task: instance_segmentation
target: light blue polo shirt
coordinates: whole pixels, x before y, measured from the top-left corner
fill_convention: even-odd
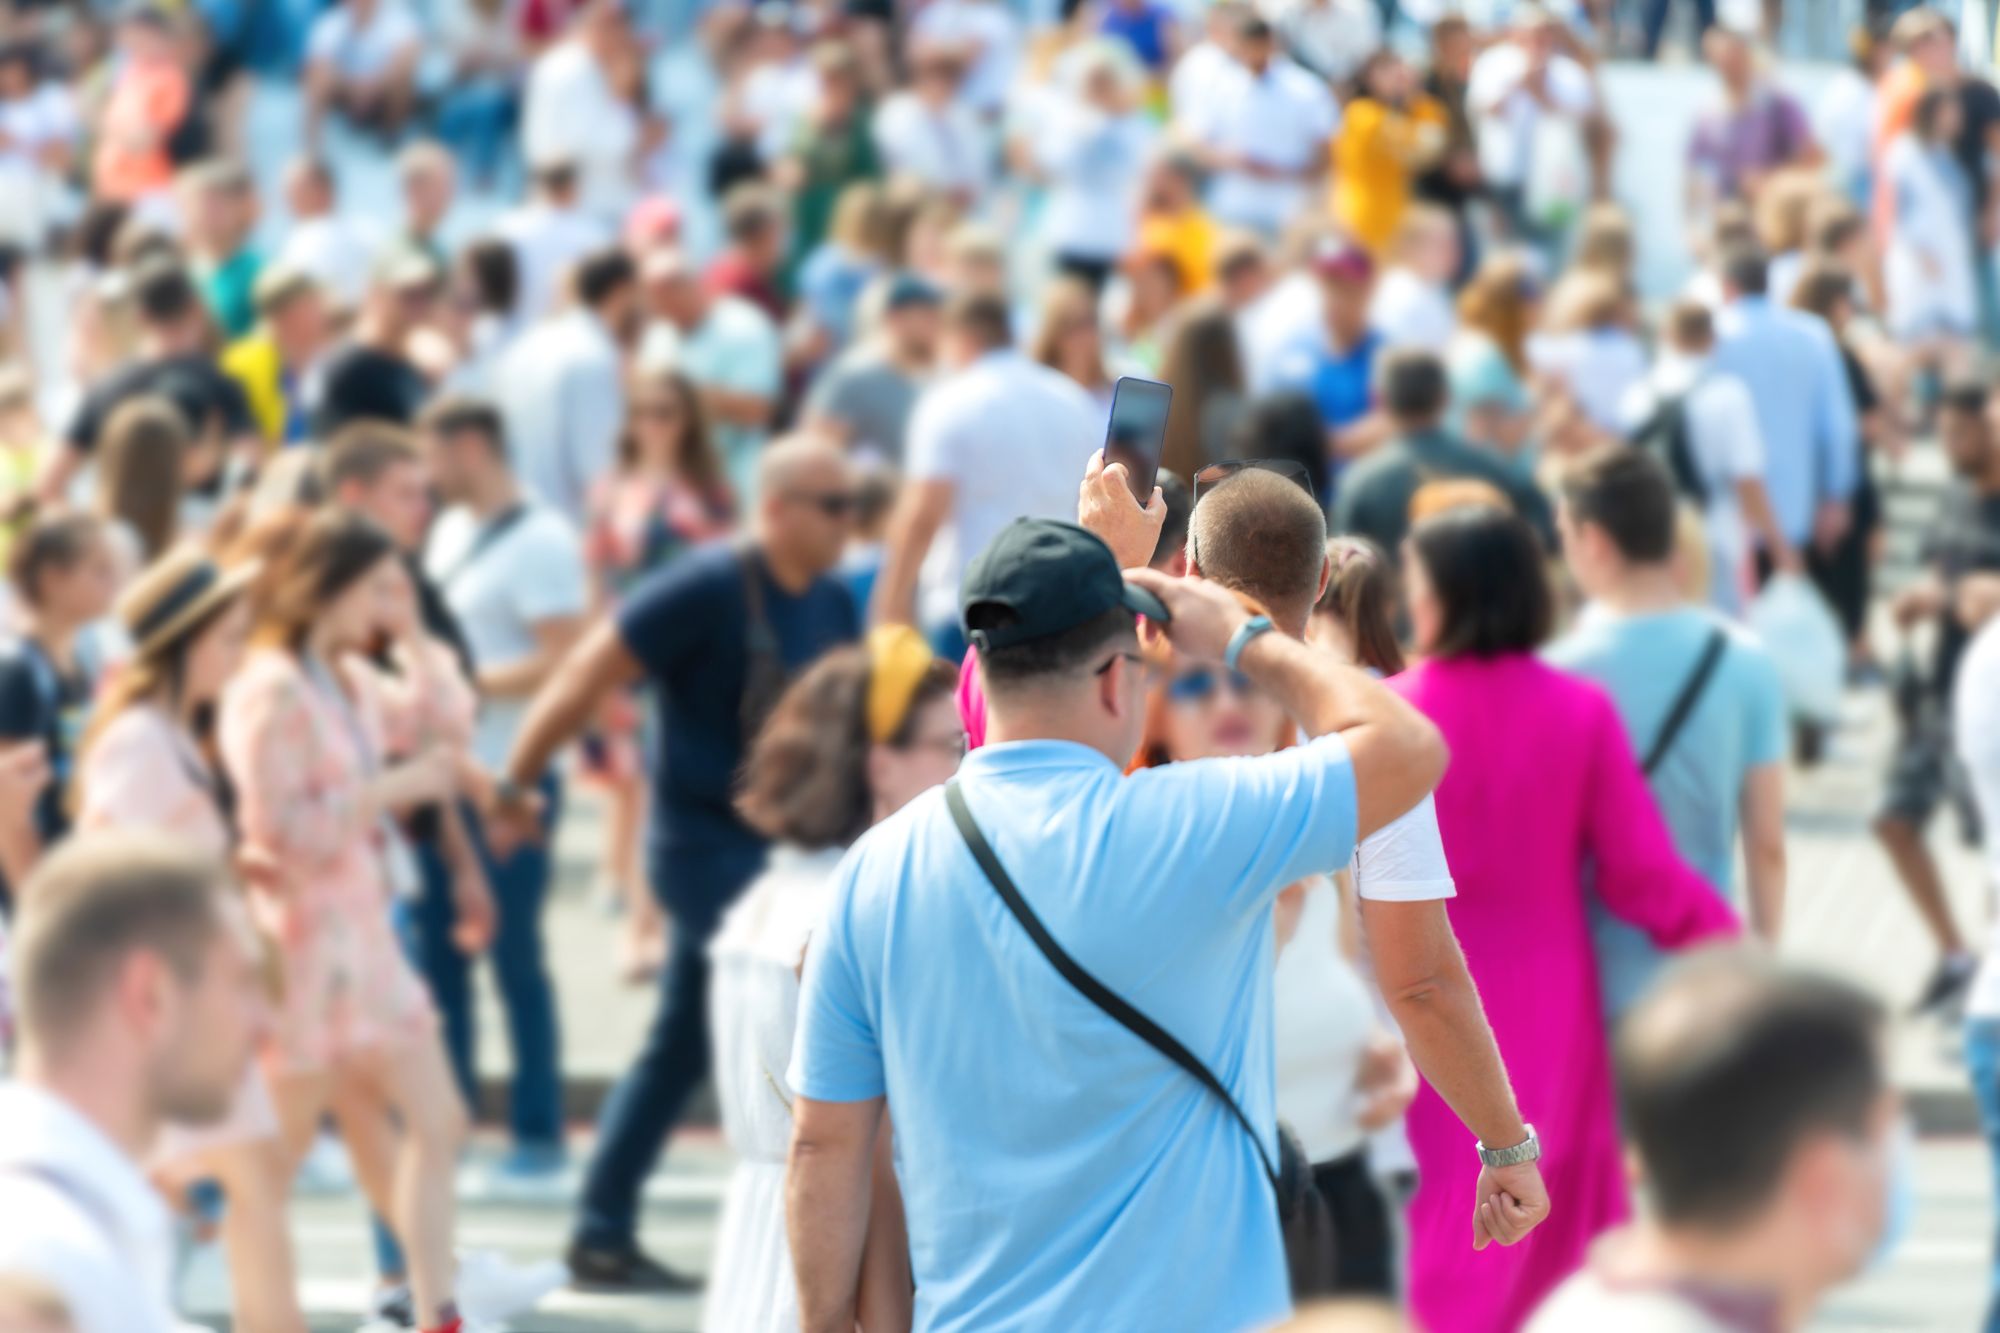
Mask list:
[[[809,947],[790,1084],[802,1097],[840,1103],[888,1094],[912,1250],[918,1330],[1138,1329],[1212,1332],[1262,1326],[1286,1313],[1288,1286],[1272,1193],[1248,1137],[1209,1091],[1077,994],[1043,957],[981,873],[934,789],[864,836],[843,861],[828,919]],[[1238,1099],[1275,1158],[1272,900],[1287,883],[1344,867],[1355,841],[1355,787],[1345,743],[1332,735],[1266,757],[1179,763],[1126,776],[1101,754],[1070,742],[1028,741],[981,748],[965,760],[960,780],[973,814],[1037,916],[1077,962],[1196,1052]]]
[[[1753,637],[1706,608],[1687,607],[1650,614],[1620,615],[1592,604],[1568,634],[1544,654],[1552,664],[1597,682],[1609,692],[1623,721],[1636,763],[1644,761],[1705,648],[1712,630],[1720,626],[1728,636],[1727,646],[1695,707],[1649,784],[1681,857],[1731,901],[1742,790],[1752,768],[1784,762],[1788,733],[1783,689],[1771,658]],[[1592,926],[1609,1018],[1620,1015],[1647,986],[1665,959],[1642,931],[1595,907]]]

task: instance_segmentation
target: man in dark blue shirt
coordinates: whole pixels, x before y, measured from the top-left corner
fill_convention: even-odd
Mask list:
[[[643,680],[653,688],[659,726],[651,774],[654,804],[648,864],[653,890],[675,923],[659,1008],[645,1047],[604,1108],[569,1261],[578,1285],[603,1290],[673,1290],[691,1284],[639,1251],[635,1230],[640,1192],[688,1096],[709,1070],[706,945],[726,908],[762,868],[765,845],[732,808],[733,780],[750,740],[787,680],[827,650],[859,637],[858,615],[846,588],[829,576],[846,544],[854,502],[854,482],[845,458],[829,445],[801,439],[773,444],[759,463],[759,502],[748,543],[713,545],[689,554],[640,584],[618,612],[592,628],[536,698],[508,759],[497,796],[501,816],[526,814],[535,783],[556,749],[581,731],[607,694]]]

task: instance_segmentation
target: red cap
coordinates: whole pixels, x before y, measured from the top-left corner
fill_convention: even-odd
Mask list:
[[[679,240],[683,220],[681,210],[671,198],[664,195],[652,195],[641,200],[628,212],[624,232],[625,243],[633,250],[642,250],[655,245],[673,243]]]

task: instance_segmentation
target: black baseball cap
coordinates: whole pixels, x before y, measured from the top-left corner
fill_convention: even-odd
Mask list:
[[[1109,547],[1097,536],[1075,523],[1022,518],[1005,528],[968,566],[961,589],[961,622],[969,641],[983,651],[1001,649],[1064,632],[1120,606],[1164,625],[1171,618],[1163,603],[1150,591],[1126,581]],[[975,629],[971,623],[974,609],[997,606],[1013,613],[1014,619],[1006,625]]]

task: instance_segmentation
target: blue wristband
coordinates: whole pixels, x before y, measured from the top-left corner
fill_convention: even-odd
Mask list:
[[[1233,635],[1225,650],[1224,665],[1232,671],[1237,670],[1241,656],[1252,641],[1275,628],[1268,616],[1258,615],[1245,622]]]

